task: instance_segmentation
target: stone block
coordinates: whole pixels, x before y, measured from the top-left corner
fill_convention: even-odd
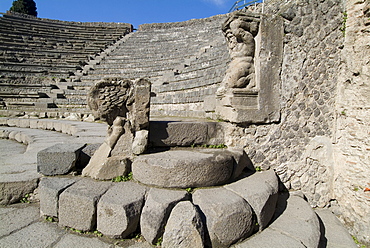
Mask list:
[[[227,182],[230,178],[232,176],[234,164],[234,159],[230,153],[221,149],[196,149],[192,150],[176,150],[150,154],[140,156],[133,161],[132,170],[134,179],[146,184],[162,187],[184,188],[193,187],[202,187],[219,185]]]
[[[55,123],[54,121],[54,130],[58,132],[62,132],[62,123],[60,121],[56,121]]]
[[[68,188],[60,194],[59,201],[59,208],[58,212],[59,220],[59,225],[64,226],[71,227],[79,230],[86,231],[95,230],[96,226],[97,204],[101,196],[112,186],[112,182],[101,182],[85,178],[83,178]]]
[[[58,208],[59,196],[66,188],[70,186],[78,180],[75,178],[61,178],[55,177],[51,178],[47,177],[43,177],[40,182],[38,190],[40,202],[40,216],[47,216],[58,217]]]
[[[32,119],[30,119],[30,128],[34,129],[38,129],[38,120]]]
[[[20,181],[10,181],[6,180],[6,178],[3,173],[2,179],[4,179],[0,181],[0,205],[7,205],[18,202],[27,194],[28,194],[32,192],[37,188],[39,180],[39,178],[27,178],[26,180]]]
[[[234,183],[223,186],[227,189],[237,194],[246,200],[250,205],[254,211],[256,215],[260,230],[264,229],[268,225],[272,218],[275,212],[276,205],[278,197],[278,179],[273,170],[268,170],[270,171],[257,172],[250,176],[246,178],[240,180]]]
[[[204,227],[200,214],[197,209],[192,203],[188,201],[184,201],[177,204],[173,209],[167,223],[163,239],[162,248],[170,248],[174,247],[179,248],[186,248],[190,247],[195,248],[200,248],[204,247],[204,238],[205,234]]]
[[[204,111],[207,112],[214,112],[216,108],[216,98],[213,94],[213,96],[208,96],[204,97]]]
[[[193,194],[193,203],[200,208],[206,220],[206,224],[209,236],[209,240],[206,240],[206,244],[215,247],[228,247],[232,244],[237,242],[251,235],[255,225],[255,220],[253,215],[253,211],[248,203],[241,197],[232,192],[222,188],[202,189],[196,190]]]
[[[39,120],[38,123],[38,128],[37,126],[38,129],[47,130],[47,122],[48,124],[47,120]]]
[[[244,170],[254,171],[255,169],[252,162],[246,153],[243,148],[230,148],[228,149],[234,158],[235,162],[234,164],[234,168],[232,178],[232,180],[238,179],[238,177],[240,177]]]
[[[181,146],[186,146],[208,144],[216,144],[216,145],[224,143],[224,138],[222,130],[220,123],[212,122],[176,122],[158,121],[154,121],[156,122],[151,122],[149,136],[149,140],[151,145],[156,147]]]
[[[1,117],[0,120],[0,126],[8,126],[7,122],[7,118],[5,118]]]
[[[139,130],[141,131],[136,131],[134,139],[132,145],[132,152],[137,155],[144,153],[147,147],[148,143],[149,131],[147,130]]]
[[[38,152],[37,157],[37,171],[42,174],[47,176],[62,175],[69,173],[75,166],[79,158],[81,150],[85,147],[86,144],[68,144],[60,143],[45,149]]]
[[[283,233],[289,234],[289,236],[297,240],[306,247],[318,247],[320,239],[320,224],[317,216],[313,210],[310,206],[305,200],[298,196],[290,196],[287,200],[284,195],[279,197],[278,202],[278,206],[277,210],[275,214],[275,218],[274,222],[270,224],[271,228],[280,232]]]
[[[8,119],[7,120],[7,126],[12,127],[19,127],[19,119],[15,118],[10,118]]]
[[[144,236],[145,240],[154,245],[162,235],[164,231],[164,227],[166,224],[173,207],[180,201],[188,198],[188,193],[184,190],[171,190],[155,188],[151,188],[148,193],[147,199],[143,208],[140,221],[141,231],[142,235]]]
[[[49,223],[43,222],[37,222],[31,224],[24,228],[20,229],[8,236],[2,237],[1,242],[1,247],[52,247],[61,237],[65,235],[65,230],[63,230],[54,225],[50,225]]]
[[[92,156],[87,166],[83,169],[82,174],[82,176],[89,176],[93,178],[95,178],[99,175],[101,167],[106,161],[111,152],[111,147],[105,142],[95,151],[94,156]]]
[[[132,112],[134,116],[133,121],[134,121],[133,125],[136,131],[145,129],[148,130],[149,126],[150,99],[151,85],[151,84],[148,80],[144,79],[139,79],[139,80],[135,82],[134,93],[134,108]]]
[[[30,120],[28,119],[19,119],[19,127],[22,128],[29,128],[30,126]]]
[[[117,238],[124,238],[133,233],[138,227],[140,216],[144,202],[147,188],[131,181],[128,182],[116,183],[101,197],[97,207],[97,229],[105,235]]]
[[[354,248],[358,247],[351,236],[348,231],[333,213],[328,209],[318,209],[314,210],[322,222],[325,228],[325,233],[322,232],[322,242],[319,242],[327,245],[326,247],[350,248]]]
[[[237,244],[232,248],[239,248],[262,247],[285,248],[290,247],[299,248],[303,248],[307,247],[303,245],[300,241],[295,239],[284,233],[273,229],[267,228],[267,229],[245,241]]]

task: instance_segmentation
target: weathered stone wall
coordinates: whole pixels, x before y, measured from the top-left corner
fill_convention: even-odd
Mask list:
[[[284,50],[281,77],[281,120],[279,124],[263,125],[251,125],[247,127],[234,127],[229,129],[227,145],[244,146],[254,165],[264,168],[274,168],[287,189],[302,190],[313,207],[331,207],[347,225],[356,237],[363,242],[369,242],[369,215],[370,203],[369,192],[365,192],[365,187],[369,188],[369,158],[367,154],[369,149],[369,64],[369,1],[349,1],[345,4],[342,0],[300,0],[283,2],[271,0],[264,3],[264,13],[279,15],[284,19]],[[256,9],[262,12],[262,5]]]
[[[336,101],[336,130],[334,144],[334,160],[335,164],[334,171],[334,194],[339,206],[337,214],[350,227],[352,232],[360,241],[370,243],[370,192],[364,190],[370,187],[370,159],[369,155],[370,147],[370,58],[370,0],[362,1],[347,0],[346,5],[346,21],[344,27],[345,38],[344,47],[342,50],[342,64],[341,71],[338,82]]]
[[[239,132],[243,139],[230,140],[229,143],[238,143],[244,146],[255,165],[263,168],[274,167],[280,175],[282,181],[288,189],[301,189],[306,195],[312,205],[322,207],[328,204],[331,198],[331,186],[333,162],[331,158],[332,150],[331,143],[335,126],[335,100],[335,93],[340,62],[341,46],[343,42],[343,35],[339,29],[342,24],[342,8],[340,2],[316,1],[293,1],[275,6],[277,1],[266,2],[264,8],[265,14],[277,14],[284,18],[284,50],[281,77],[281,120],[279,124],[267,125],[252,125],[246,128],[235,128],[234,132]]]

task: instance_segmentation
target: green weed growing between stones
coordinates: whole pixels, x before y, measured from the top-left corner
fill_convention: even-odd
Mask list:
[[[255,169],[257,171],[262,171],[262,170],[261,166],[256,166]]]
[[[361,244],[356,237],[352,235],[352,237],[356,245],[360,248],[366,248],[366,245]]]
[[[112,179],[112,182],[124,182],[132,180],[133,175],[131,171],[127,176],[118,176]]]
[[[50,222],[55,222],[54,218],[50,216],[45,216],[45,221]]]
[[[194,188],[186,188],[185,190],[189,193],[190,193],[194,192]]]
[[[31,196],[28,194],[27,194],[19,201],[22,203],[30,203],[29,197]]]
[[[160,247],[161,246],[163,241],[163,237],[162,237],[158,238],[158,239],[155,245],[156,247]]]

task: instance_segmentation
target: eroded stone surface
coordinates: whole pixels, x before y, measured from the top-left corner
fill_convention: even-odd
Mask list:
[[[201,219],[200,213],[198,211],[191,202],[185,201],[177,204],[172,211],[167,223],[163,239],[162,247],[167,248],[175,247],[182,248],[194,247],[195,248],[200,248],[204,247],[204,225]]]
[[[146,201],[142,211],[140,222],[141,232],[145,239],[147,241],[152,244],[155,244],[162,235],[164,231],[164,227],[166,224],[173,207],[180,201],[188,198],[188,193],[184,190],[171,190],[155,188],[151,188],[148,193]]]
[[[96,211],[97,203],[101,196],[111,187],[112,183],[108,182],[99,182],[91,179],[83,178],[74,184],[62,193],[59,198],[59,225],[62,226],[72,227],[79,230],[86,231],[92,230],[96,224]]]
[[[278,197],[278,179],[273,170],[268,170],[270,171],[258,172],[246,178],[240,180],[234,183],[223,186],[227,189],[237,194],[245,199],[250,205],[253,209],[256,215],[260,230],[264,229],[268,225],[274,214]]]
[[[47,176],[62,175],[67,174],[73,168],[74,168],[79,158],[81,150],[85,147],[86,144],[64,144],[60,143],[62,144],[57,144],[38,152],[37,157],[37,171],[42,174]]]
[[[172,187],[179,188],[198,187],[211,186],[223,184],[229,180],[233,172],[234,161],[231,154],[220,149],[205,149],[203,150],[176,150],[139,156],[132,164],[133,178],[141,182],[141,183],[163,187]]]
[[[43,215],[48,216],[58,217],[59,196],[61,192],[74,183],[79,179],[75,178],[60,178],[56,177],[48,178],[50,177],[45,177],[41,179],[39,184],[38,191],[40,202],[40,215],[43,216]]]
[[[105,235],[111,236],[117,238],[123,238],[131,234],[137,229],[147,189],[139,184],[130,181],[116,184],[105,193],[101,198],[97,206],[97,229]]]
[[[232,244],[249,236],[252,232],[255,224],[255,220],[253,215],[253,211],[247,202],[241,197],[232,192],[222,188],[215,188],[211,189],[200,189],[195,191],[193,195],[193,204],[199,207],[205,217],[209,238],[206,242],[213,247],[228,247]]]

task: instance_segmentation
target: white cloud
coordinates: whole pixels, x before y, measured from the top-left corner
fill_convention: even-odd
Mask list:
[[[226,0],[205,0],[212,3],[218,6],[224,6],[224,4],[228,1]]]

